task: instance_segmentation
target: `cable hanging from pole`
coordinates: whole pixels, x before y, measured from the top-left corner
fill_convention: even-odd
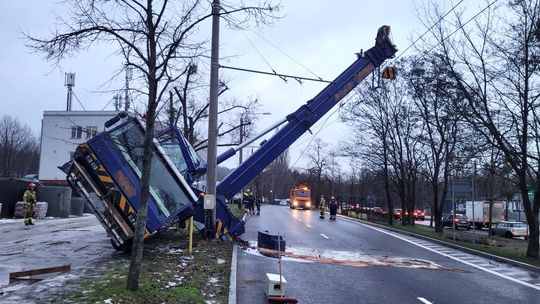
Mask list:
[[[289,78],[295,80],[301,84],[302,84],[302,81],[310,81],[328,83],[332,83],[331,81],[306,77],[290,75],[273,72],[268,72],[256,70],[241,68],[233,67],[229,66],[219,65],[220,68],[247,72],[254,73],[269,75],[275,76],[279,77],[286,82],[287,82]]]

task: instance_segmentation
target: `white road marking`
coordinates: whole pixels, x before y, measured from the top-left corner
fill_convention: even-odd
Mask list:
[[[321,233],[320,235],[327,239],[329,239],[329,237]]]
[[[536,285],[525,282],[519,280],[503,274],[497,272],[474,264],[469,262],[462,259],[457,258],[448,254],[443,253],[436,250],[414,242],[400,236],[393,234],[382,229],[354,221],[348,220],[366,227],[397,238],[414,245],[454,260],[470,266],[481,270],[495,275],[517,283],[540,291],[540,286],[536,286]]]
[[[308,224],[305,225],[310,228],[312,227],[312,226]]]
[[[418,297],[417,299],[426,304],[431,304],[433,303],[429,301],[422,297]]]

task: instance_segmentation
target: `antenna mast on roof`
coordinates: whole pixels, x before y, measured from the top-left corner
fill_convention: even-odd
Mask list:
[[[71,111],[72,109],[72,105],[73,91],[72,89],[75,85],[75,73],[65,73],[65,85],[67,88],[67,100],[66,111]]]
[[[125,106],[124,110],[127,111],[129,110],[130,105],[129,94],[128,96],[129,90],[129,80],[133,79],[132,78],[132,67],[127,64],[129,63],[126,63],[125,66],[125,74],[126,72],[125,79],[126,82],[125,87],[125,102],[124,106]]]

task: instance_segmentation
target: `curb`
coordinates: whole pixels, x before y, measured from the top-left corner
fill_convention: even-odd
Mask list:
[[[353,218],[339,214],[337,216],[347,220],[373,226],[402,234],[416,237],[422,239],[434,242],[445,246],[488,258],[501,262],[507,263],[516,266],[521,267],[534,272],[540,273],[540,267],[517,261],[508,258],[502,257],[488,253],[462,246],[440,240],[410,232],[404,231],[375,223],[370,222],[363,220]]]
[[[230,282],[229,289],[229,294],[228,303],[231,304],[236,304],[237,300],[236,299],[236,292],[237,270],[237,257],[238,245],[235,243],[233,246],[233,250],[231,262]]]

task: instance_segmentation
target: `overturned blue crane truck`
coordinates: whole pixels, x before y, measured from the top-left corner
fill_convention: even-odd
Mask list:
[[[106,123],[104,131],[77,147],[73,160],[63,166],[69,185],[86,199],[88,204],[107,232],[115,249],[124,250],[130,246],[134,236],[137,209],[139,204],[142,169],[143,137],[145,125],[143,120],[130,113],[122,112]],[[383,26],[378,30],[375,46],[359,55],[356,61],[351,65],[311,100],[249,141],[218,156],[218,164],[229,158],[242,148],[279,126],[284,125],[244,162],[217,185],[215,238],[226,239],[244,234],[244,222],[233,216],[226,203],[282,153],[362,81],[386,60],[393,57],[397,50],[389,38],[390,26]],[[145,237],[150,236],[192,216],[199,223],[204,223],[203,199],[197,181],[203,180],[207,165],[197,154],[177,128],[170,128],[155,135],[150,182],[150,192]]]

